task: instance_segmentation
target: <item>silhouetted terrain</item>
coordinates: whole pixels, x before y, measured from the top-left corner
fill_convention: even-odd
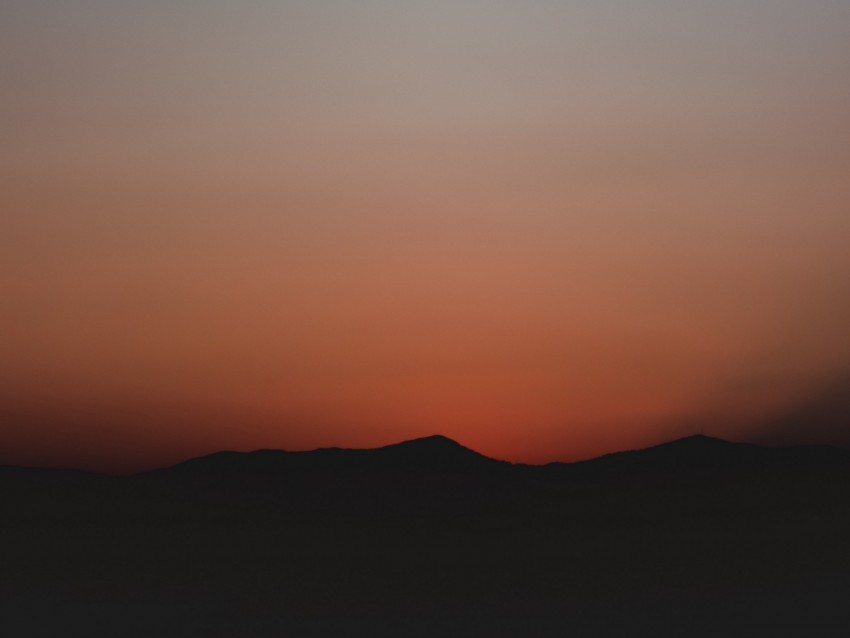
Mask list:
[[[69,471],[0,467],[0,636],[388,636],[850,636],[850,452],[826,447],[768,448],[695,436],[642,451],[617,454],[582,463],[524,466],[488,459],[443,437],[431,437],[373,450],[223,452],[132,477],[119,478]]]

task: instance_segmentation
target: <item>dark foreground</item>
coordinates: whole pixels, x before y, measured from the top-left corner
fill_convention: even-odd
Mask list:
[[[246,455],[223,453],[129,479],[69,472],[0,467],[0,637],[235,636],[340,637],[597,636],[850,636],[850,452],[825,448],[768,449],[694,437],[655,448],[572,465],[516,466],[486,459],[440,436],[369,451],[324,450],[310,453],[260,452]]]

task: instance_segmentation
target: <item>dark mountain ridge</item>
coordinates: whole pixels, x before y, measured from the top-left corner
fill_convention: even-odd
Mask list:
[[[678,486],[695,488],[708,482],[717,485],[734,481],[742,486],[761,481],[805,480],[811,476],[850,475],[850,451],[825,447],[772,448],[697,435],[640,450],[619,452],[583,462],[539,465],[515,464],[486,457],[446,437],[437,435],[371,449],[324,448],[302,452],[263,450],[251,452],[220,452],[135,476],[133,480],[195,497],[205,494],[207,499],[249,502],[301,500],[308,503],[357,507],[384,502],[405,503],[414,510],[422,505],[416,498],[423,498],[431,502],[449,501],[471,507],[495,500],[488,492],[498,491],[498,500],[525,498],[534,491],[573,488],[597,484],[623,484],[624,489],[670,489],[672,480]]]
[[[323,467],[368,466],[390,469],[489,469],[511,467],[532,471],[538,468],[599,468],[619,465],[624,468],[637,469],[655,464],[669,467],[703,465],[721,467],[745,463],[807,464],[816,463],[841,464],[850,462],[850,450],[828,446],[811,445],[776,447],[737,442],[701,435],[695,435],[641,449],[621,451],[582,461],[572,462],[553,462],[542,465],[515,463],[489,458],[440,434],[373,448],[324,448],[296,452],[268,449],[246,452],[224,451],[187,460],[170,467],[144,472],[140,475],[174,474],[200,472],[260,470],[286,466],[303,467],[311,465]]]
[[[171,466],[145,471],[126,477],[114,477],[81,470],[0,465],[0,480],[31,480],[37,482],[88,482],[98,479],[130,480],[151,479],[180,482],[208,482],[239,481],[251,476],[268,479],[282,478],[305,472],[328,476],[338,472],[341,476],[395,473],[421,477],[431,474],[540,476],[539,477],[605,475],[655,474],[673,471],[686,473],[709,470],[720,472],[742,469],[850,468],[850,449],[811,445],[779,447],[729,441],[702,435],[695,435],[641,449],[621,451],[578,462],[553,462],[542,465],[515,463],[489,458],[442,435],[433,435],[374,448],[320,448],[308,451],[262,449],[249,452],[224,451],[189,459]]]
[[[221,452],[130,477],[109,477],[82,472],[1,467],[0,476],[0,635],[16,637],[81,636],[197,637],[348,636],[530,636],[817,636],[850,635],[850,451],[821,447],[769,448],[697,436],[578,463],[522,465],[487,458],[444,437],[428,437],[368,450]]]
[[[370,449],[324,448],[308,451],[293,452],[281,450],[265,449],[248,452],[224,451],[188,460],[174,466],[140,473],[149,476],[172,474],[176,476],[229,474],[233,475],[248,471],[268,472],[276,470],[314,468],[359,468],[370,467],[388,469],[428,469],[435,470],[454,469],[507,463],[488,458],[444,436],[435,435]]]
[[[767,446],[742,442],[733,442],[703,435],[694,435],[642,449],[617,452],[569,465],[584,468],[617,468],[625,472],[640,470],[694,470],[699,469],[730,470],[735,468],[796,467],[832,465],[839,466],[850,463],[850,450],[825,445]]]

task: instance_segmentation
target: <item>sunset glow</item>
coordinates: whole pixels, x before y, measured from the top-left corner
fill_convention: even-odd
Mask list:
[[[497,458],[532,462],[578,459],[702,431],[735,439],[761,437],[765,424],[847,377],[850,356],[850,4],[828,0],[496,2],[403,0],[155,3],[11,1],[0,10],[2,118],[0,244],[0,463],[40,463],[122,471],[159,465],[217,449],[366,447],[439,432]],[[799,440],[837,438],[800,430]]]

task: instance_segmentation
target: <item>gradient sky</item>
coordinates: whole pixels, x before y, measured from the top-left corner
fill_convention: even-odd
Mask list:
[[[368,446],[439,432],[490,455],[522,461],[571,460],[702,431],[732,438],[753,438],[774,415],[789,414],[847,375],[850,365],[850,4],[844,0],[345,0],[260,1],[3,0],[0,11],[0,462],[59,464],[117,470],[161,464],[222,448]],[[831,438],[796,426],[790,439]]]

